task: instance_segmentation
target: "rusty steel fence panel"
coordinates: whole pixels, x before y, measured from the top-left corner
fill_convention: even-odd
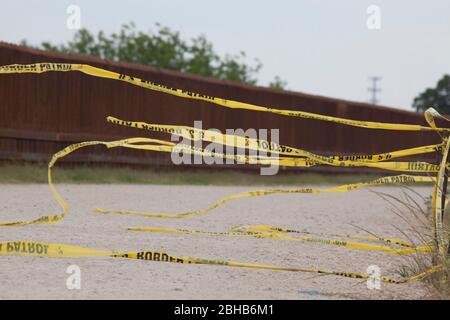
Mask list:
[[[363,154],[378,153],[440,142],[438,135],[432,132],[409,132],[363,129],[322,121],[296,118],[254,111],[229,109],[200,101],[184,99],[148,90],[117,81],[92,77],[78,72],[49,73],[39,75],[31,74],[0,75],[0,159],[49,160],[52,154],[71,143],[88,140],[113,140],[127,137],[146,136],[146,132],[115,126],[106,122],[108,115],[127,120],[166,124],[193,126],[195,120],[203,120],[203,128],[216,128],[223,131],[228,128],[280,129],[280,143],[322,154]],[[184,74],[177,72],[133,64],[107,61],[85,56],[47,52],[4,43],[0,43],[0,64],[48,62],[83,63],[138,77],[155,82],[208,95],[276,108],[305,111],[350,119],[426,125],[422,114],[408,111],[288,91],[260,87]],[[93,147],[69,156],[68,161],[140,164],[172,166],[169,154],[117,148],[107,151],[102,147]],[[430,160],[430,155],[414,159]]]

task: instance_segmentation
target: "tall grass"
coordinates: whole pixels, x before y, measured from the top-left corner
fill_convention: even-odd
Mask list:
[[[403,236],[416,246],[427,246],[429,250],[424,254],[414,254],[402,256],[404,262],[396,272],[403,277],[408,277],[416,275],[425,271],[436,265],[442,265],[440,271],[433,273],[425,278],[423,280],[430,292],[429,298],[434,299],[450,299],[450,259],[448,254],[443,254],[437,248],[437,242],[434,233],[434,228],[432,220],[432,212],[431,197],[425,198],[414,190],[408,187],[402,187],[402,195],[399,197],[386,193],[373,191],[390,204],[392,212],[403,220],[409,227],[407,231],[394,226]],[[445,234],[450,238],[450,208],[446,208],[444,218],[444,226]]]

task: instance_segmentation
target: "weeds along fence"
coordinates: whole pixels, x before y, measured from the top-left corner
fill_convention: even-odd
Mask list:
[[[106,122],[106,117],[110,115],[127,120],[165,124],[193,126],[194,120],[203,120],[203,129],[216,128],[223,132],[228,128],[280,129],[280,143],[325,155],[360,154],[373,154],[431,144],[439,143],[439,136],[433,132],[393,132],[351,127],[328,122],[294,118],[260,112],[212,107],[208,102],[192,101],[140,88],[116,81],[100,79],[75,72],[65,73],[48,73],[37,76],[32,74],[12,75],[0,78],[0,160],[48,161],[55,152],[75,142],[91,140],[115,140],[138,135],[134,129],[115,126]],[[298,110],[350,119],[397,123],[406,123],[426,125],[422,114],[412,112],[288,91],[253,86],[190,75],[177,72],[127,63],[112,62],[85,56],[53,53],[0,42],[0,65],[42,62],[84,63],[178,88],[222,98],[282,109]],[[93,147],[88,150],[81,150],[63,160],[71,162],[164,166],[173,167],[170,155],[123,148],[107,150],[103,147]],[[313,170],[344,171],[349,168],[317,166]],[[438,163],[429,155],[418,155],[411,159]],[[287,167],[286,170],[302,170]]]

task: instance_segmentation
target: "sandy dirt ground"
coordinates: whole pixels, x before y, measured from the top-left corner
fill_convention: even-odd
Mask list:
[[[400,195],[400,189],[395,187],[380,187],[335,194],[287,194],[243,199],[228,203],[205,215],[182,219],[164,219],[117,215],[98,215],[91,212],[94,207],[176,213],[200,208],[221,197],[240,191],[258,189],[252,187],[127,185],[57,185],[58,189],[71,206],[66,220],[58,224],[0,228],[0,241],[24,240],[63,243],[101,249],[130,250],[162,250],[174,255],[227,260],[265,264],[366,273],[367,266],[378,265],[383,275],[397,277],[398,268],[409,261],[407,257],[388,255],[378,252],[355,250],[326,245],[267,239],[220,237],[137,232],[127,231],[126,227],[170,227],[214,231],[227,231],[231,226],[262,224],[330,233],[367,234],[359,226],[380,236],[405,238],[399,230],[408,233],[409,226],[402,218],[392,213],[390,205],[370,190],[387,192],[394,195]],[[381,290],[369,290],[364,282],[346,278],[280,271],[248,269],[208,265],[190,265],[111,258],[58,258],[11,256],[0,256],[0,299],[256,299],[421,299],[428,295],[428,289],[420,282],[397,285],[382,284]],[[47,185],[0,185],[0,203],[1,221],[12,221],[36,218],[44,214],[58,213],[59,209],[51,197]],[[81,290],[68,290],[66,286],[66,269],[74,263],[81,268]],[[431,187],[417,187],[416,191],[425,196],[431,194]]]

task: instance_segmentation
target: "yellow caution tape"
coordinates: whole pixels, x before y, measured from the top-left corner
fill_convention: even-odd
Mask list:
[[[353,167],[360,166],[385,169],[389,170],[407,172],[438,172],[438,165],[422,162],[395,162],[373,163],[401,157],[421,154],[439,151],[443,148],[443,143],[424,146],[374,155],[348,156],[324,156],[315,154],[304,150],[267,141],[252,138],[220,133],[212,130],[203,130],[198,128],[183,126],[151,124],[143,122],[126,121],[113,117],[109,116],[106,121],[116,124],[156,132],[161,132],[176,135],[192,141],[203,141],[212,142],[216,144],[258,151],[264,154],[270,153],[272,154],[298,156],[306,158],[306,160],[301,158],[283,158],[279,160],[276,158],[267,159],[271,162],[283,166],[308,167],[316,164],[320,164],[343,167]],[[223,158],[224,155],[216,152],[210,156]]]
[[[250,231],[238,232],[218,232],[204,231],[170,228],[154,228],[132,227],[127,230],[136,231],[167,233],[173,233],[193,235],[221,236],[236,237],[247,237],[276,239],[290,241],[297,241],[321,244],[337,246],[346,248],[357,249],[372,251],[379,251],[390,254],[396,254],[400,255],[412,253],[421,253],[430,252],[431,248],[425,245],[424,246],[416,247],[408,244],[408,249],[401,249],[390,246],[385,246],[353,242],[331,239],[324,239],[309,237],[295,237],[283,235],[282,232],[277,232],[271,231],[267,232],[254,232]],[[273,228],[269,230],[275,230]],[[369,237],[364,238],[368,239]]]
[[[441,151],[446,143],[423,146],[373,155],[329,156],[324,156],[316,155],[307,151],[269,141],[229,134],[223,134],[217,131],[211,130],[205,130],[193,127],[173,125],[165,125],[123,120],[111,116],[107,116],[107,121],[114,124],[133,128],[142,129],[153,132],[160,132],[180,136],[193,141],[203,141],[212,142],[223,145],[253,150],[261,152],[265,154],[269,153],[274,154],[305,157],[309,158],[322,157],[318,161],[322,161],[322,159],[327,164],[333,160],[341,162],[347,161],[358,162],[378,162],[403,157],[434,152]]]
[[[406,175],[398,175],[394,176],[388,176],[365,182],[344,185],[328,188],[321,189],[315,188],[274,189],[272,189],[249,191],[242,192],[231,195],[218,200],[209,206],[201,209],[177,214],[163,213],[148,213],[139,211],[117,210],[107,210],[99,208],[94,209],[94,212],[100,213],[124,214],[150,217],[167,218],[184,218],[204,214],[230,201],[242,198],[264,196],[273,194],[288,193],[300,193],[311,194],[315,193],[346,192],[356,190],[364,187],[371,186],[391,184],[420,183],[427,183],[436,181],[433,177]]]
[[[184,98],[206,101],[221,106],[234,109],[241,109],[266,112],[287,116],[327,121],[352,126],[374,129],[396,130],[417,131],[449,131],[450,129],[446,128],[435,128],[412,124],[400,124],[355,120],[323,115],[301,111],[277,109],[261,106],[220,98],[213,97],[205,94],[201,94],[175,88],[134,77],[83,64],[53,63],[36,63],[34,64],[17,64],[0,66],[0,74],[31,73],[58,72],[78,71],[92,76],[122,81],[148,89]]]
[[[439,144],[417,147],[374,155],[338,156],[321,156],[300,149],[234,135],[224,135],[184,126],[156,125],[143,122],[129,122],[108,116],[108,121],[122,125],[159,132],[173,133],[194,141],[200,140],[235,146],[261,152],[270,153],[271,157],[265,156],[228,155],[186,145],[161,140],[146,138],[133,138],[109,142],[99,141],[80,142],[67,147],[54,155],[48,165],[48,180],[51,193],[62,209],[62,214],[48,215],[29,221],[0,223],[0,226],[22,226],[32,224],[49,224],[61,221],[68,212],[68,205],[53,185],[51,171],[57,160],[80,148],[96,145],[103,145],[109,148],[120,147],[160,152],[183,152],[238,160],[248,164],[279,164],[285,166],[293,166],[308,167],[319,164],[350,167],[355,166],[362,166],[407,172],[437,173],[436,178],[420,176],[404,175],[385,177],[366,182],[345,185],[324,189],[303,188],[293,189],[272,189],[237,193],[221,199],[206,208],[178,214],[150,213],[135,211],[116,211],[96,209],[97,213],[114,213],[169,218],[180,218],[202,214],[235,199],[282,193],[306,193],[347,192],[367,186],[401,183],[423,183],[436,181],[433,196],[433,218],[438,246],[443,253],[448,246],[448,240],[443,232],[442,217],[444,175],[448,166],[446,161],[450,144],[450,140],[445,137],[441,137],[443,141]],[[450,128],[437,128],[434,118],[441,115],[431,107],[425,113],[425,118],[430,127],[411,124],[401,124],[354,120],[322,115],[301,111],[276,109],[208,96],[170,87],[133,77],[82,64],[48,63],[35,63],[37,64],[0,66],[0,74],[19,73],[32,73],[78,71],[92,76],[123,81],[145,88],[185,98],[206,101],[224,107],[273,113],[281,115],[327,121],[353,126],[373,129],[448,132]],[[149,251],[120,253],[59,244],[20,241],[0,243],[0,254],[9,254],[62,257],[106,256],[169,262],[224,265],[241,267],[319,273],[354,278],[368,279],[368,275],[354,273],[259,265],[227,261],[170,256],[166,253]],[[262,238],[275,238],[285,240],[313,242],[367,250],[373,250],[399,254],[425,252],[431,249],[427,246],[417,247],[397,239],[387,239],[374,237],[345,235],[345,237],[385,243],[389,245],[369,244],[309,237],[294,237],[283,234],[292,232],[303,233],[298,231],[268,226],[248,226],[233,228],[234,232],[220,233],[164,228],[131,228],[131,230],[234,236],[248,236]],[[443,159],[440,166],[424,162],[394,162],[386,160],[443,150]],[[420,279],[441,269],[441,265],[437,265],[415,276],[398,280],[381,277],[381,281],[391,283],[404,283]],[[283,156],[273,159],[272,154]]]
[[[374,278],[371,275],[348,272],[330,271],[324,270],[264,265],[212,259],[202,259],[198,258],[173,256],[160,251],[113,252],[113,251],[92,249],[83,247],[61,244],[39,242],[21,241],[6,241],[0,243],[0,255],[15,255],[30,256],[53,257],[59,258],[66,257],[103,257],[107,256],[115,258],[122,258],[183,264],[193,264],[212,265],[261,269],[321,274],[338,276],[357,279],[365,279]],[[378,279],[384,283],[397,284],[405,283],[422,279],[440,270],[443,266],[437,265],[417,275],[399,280],[389,278],[381,275]]]
[[[401,240],[394,238],[386,238],[370,236],[359,235],[339,234],[326,234],[301,230],[288,229],[284,228],[276,227],[268,225],[255,225],[251,226],[244,226],[232,227],[231,230],[237,232],[255,232],[253,233],[262,232],[272,232],[293,233],[315,235],[319,236],[334,237],[345,238],[366,240],[375,242],[379,242],[396,245],[403,247],[414,248],[415,245],[407,243]]]
[[[434,119],[438,117],[445,119],[439,112],[434,109],[435,108],[429,107],[424,113],[425,118],[430,127],[436,129],[437,127]]]
[[[23,226],[31,224],[49,224],[61,221],[64,217],[68,210],[68,205],[57,191],[53,183],[52,178],[51,171],[57,160],[66,156],[74,151],[84,147],[99,145],[104,145],[109,148],[120,147],[134,148],[139,149],[163,152],[172,152],[175,147],[173,143],[161,140],[148,138],[131,138],[111,142],[95,141],[84,142],[71,145],[56,153],[52,158],[48,165],[48,179],[50,190],[53,196],[62,209],[63,213],[55,215],[46,215],[34,220],[28,221],[6,222],[0,223],[0,226]],[[115,213],[141,215],[157,217],[186,217],[205,213],[227,202],[238,198],[260,196],[278,193],[311,193],[334,192],[343,192],[358,189],[364,186],[398,183],[433,182],[433,178],[421,176],[400,175],[377,179],[373,181],[354,184],[350,184],[332,188],[324,189],[315,189],[309,188],[260,190],[249,192],[244,192],[227,197],[216,202],[208,208],[180,214],[156,214],[132,211],[113,211],[101,209],[94,209],[98,213]],[[248,156],[240,157],[248,163],[252,163]],[[184,151],[189,151],[191,147],[188,145]],[[268,163],[263,160],[258,160],[258,163]],[[194,151],[204,155],[204,152],[194,150]],[[142,143],[148,143],[143,145]]]
[[[24,226],[34,224],[52,224],[63,220],[68,211],[68,204],[58,192],[55,187],[52,180],[52,169],[56,162],[74,151],[84,147],[99,145],[104,145],[110,148],[120,146],[121,144],[138,143],[148,142],[153,143],[161,143],[152,147],[156,150],[168,147],[167,146],[167,142],[161,140],[146,138],[133,138],[131,139],[126,139],[112,142],[94,141],[84,142],[71,145],[53,155],[52,159],[49,163],[47,172],[48,176],[48,182],[50,190],[54,198],[62,210],[62,214],[50,215],[46,215],[30,221],[0,222],[0,226]]]
[[[448,251],[449,241],[448,236],[444,230],[443,223],[444,206],[443,197],[445,196],[444,192],[444,184],[446,172],[446,164],[449,151],[450,147],[450,139],[448,139],[446,146],[443,152],[442,159],[439,172],[437,176],[433,196],[432,214],[433,218],[435,238],[437,242],[437,247],[442,256],[446,256]]]

